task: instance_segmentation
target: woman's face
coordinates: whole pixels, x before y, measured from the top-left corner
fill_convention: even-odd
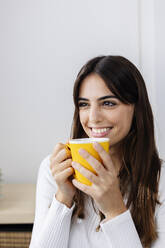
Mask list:
[[[107,87],[103,80],[99,75],[95,74],[91,74],[85,78],[82,83],[80,87],[78,103],[79,107],[79,111],[80,121],[83,128],[88,137],[106,137],[110,139],[110,148],[114,147],[119,144],[128,133],[131,127],[132,120],[134,111],[134,104],[127,105],[121,102]]]

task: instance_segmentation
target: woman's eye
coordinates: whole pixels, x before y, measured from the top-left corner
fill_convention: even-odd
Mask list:
[[[109,101],[105,101],[104,100],[103,105],[108,106],[115,106],[116,104],[116,103]]]
[[[80,107],[86,107],[87,105],[88,104],[84,102],[80,102],[79,104],[78,102],[78,107],[82,108]]]

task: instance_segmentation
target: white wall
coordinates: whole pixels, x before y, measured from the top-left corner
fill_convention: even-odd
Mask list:
[[[165,159],[165,136],[164,132],[165,110],[164,106],[165,100],[164,101],[165,88],[164,84],[165,80],[165,75],[164,70],[165,64],[164,60],[165,54],[164,43],[165,45],[165,31],[164,27],[165,19],[164,13],[165,7],[165,2],[162,0],[157,1],[155,0],[140,0],[140,44],[141,42],[140,48],[141,52],[140,59],[141,71],[145,80],[152,105],[153,110],[155,119],[156,142],[157,142],[158,149],[161,158]]]
[[[145,7],[139,0],[89,0],[72,0],[68,1],[62,0],[0,0],[0,82],[1,86],[0,97],[0,109],[1,113],[0,132],[0,149],[1,153],[0,160],[0,166],[3,172],[3,178],[5,182],[35,182],[39,165],[41,161],[44,157],[52,152],[54,145],[58,142],[66,142],[69,137],[73,112],[72,91],[73,83],[80,68],[88,59],[98,55],[119,54],[125,56],[139,67],[147,79],[151,79],[152,85],[150,92],[151,100],[154,110],[156,105],[156,95],[154,89],[155,85],[153,79],[150,75],[150,69],[145,66],[147,63],[143,54],[144,42],[142,29]],[[149,43],[148,48],[152,51],[151,57],[153,53],[153,47]],[[153,13],[151,9],[149,17],[153,18]],[[150,35],[152,36],[152,27]]]
[[[164,28],[165,20],[165,14],[164,16],[165,8],[165,1],[161,0],[157,1],[155,0],[155,86],[157,105],[157,113],[158,119],[157,117],[158,127],[158,136],[159,140],[158,141],[160,153],[162,156],[164,160],[165,158],[165,134],[164,130],[165,122],[165,26]]]

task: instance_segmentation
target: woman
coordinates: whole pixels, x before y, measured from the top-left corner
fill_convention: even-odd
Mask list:
[[[136,248],[147,247],[158,248],[165,247],[165,175],[164,168],[159,158],[155,143],[154,134],[153,116],[144,81],[140,73],[132,63],[123,57],[119,56],[102,56],[91,59],[83,66],[78,75],[74,87],[74,98],[75,110],[71,138],[94,137],[107,137],[111,140],[109,153],[105,152],[98,143],[93,144],[103,161],[99,162],[84,150],[78,152],[90,163],[97,173],[96,175],[84,168],[79,164],[73,163],[65,148],[65,144],[57,144],[52,154],[43,161],[40,167],[37,184],[36,205],[36,213],[30,248],[41,247],[51,248],[55,247],[72,248],[78,247],[89,248],[105,247],[103,248]],[[92,182],[92,186],[83,185],[73,178],[74,169],[78,170]]]

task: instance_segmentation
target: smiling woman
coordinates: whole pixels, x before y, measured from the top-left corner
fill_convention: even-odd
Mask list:
[[[71,139],[90,137],[96,138],[105,137],[110,139],[110,148],[108,153],[97,143],[93,144],[101,159],[101,163],[84,149],[79,150],[80,155],[90,164],[97,173],[93,173],[78,163],[72,162],[72,158],[65,148],[65,144],[60,143],[56,145],[53,153],[44,160],[40,167],[37,186],[36,213],[30,248],[41,247],[51,248],[56,247],[72,248],[76,247],[95,248],[102,246],[106,248],[116,247],[121,248],[125,247],[132,248],[150,247],[155,248],[164,247],[165,243],[165,171],[155,145],[153,116],[144,81],[138,69],[129,61],[125,58],[120,56],[101,56],[92,59],[85,64],[80,71],[75,82],[73,94],[75,109],[71,134]],[[89,186],[81,183],[73,178],[74,168],[93,183]]]

